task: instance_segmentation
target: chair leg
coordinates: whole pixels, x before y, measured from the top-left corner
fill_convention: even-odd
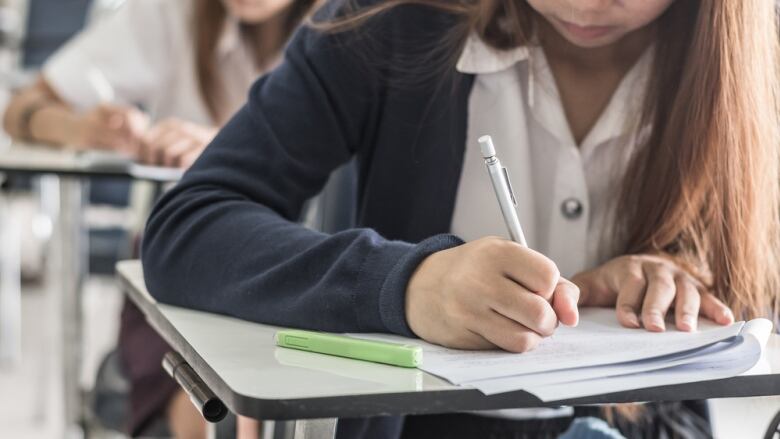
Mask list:
[[[764,439],[775,439],[776,435],[780,435],[780,410],[773,418],[770,423],[766,433],[765,434]]]

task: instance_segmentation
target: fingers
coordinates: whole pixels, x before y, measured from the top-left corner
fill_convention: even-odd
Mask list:
[[[194,163],[198,159],[205,148],[198,148],[193,150],[192,150],[185,154],[180,157],[179,160],[178,167],[182,169],[189,169]]]
[[[104,122],[107,127],[111,129],[133,137],[140,138],[148,127],[148,117],[142,112],[135,107],[111,105],[100,105],[97,110],[98,117]]]
[[[701,302],[700,307],[700,311],[702,315],[722,325],[727,325],[734,322],[734,316],[730,309],[710,292],[702,292],[700,298]]]
[[[487,297],[491,308],[496,312],[518,323],[542,336],[549,336],[553,334],[558,322],[556,314],[551,305],[543,298],[526,290],[509,279],[503,278],[494,282],[498,287],[495,291],[489,292]]]
[[[152,129],[144,139],[141,158],[145,163],[154,164],[161,164],[164,160],[164,151],[172,145],[182,139],[183,135],[176,127],[166,123],[162,123]]]
[[[186,168],[194,162],[215,134],[215,130],[209,127],[205,127],[175,119],[168,119],[155,126],[144,138],[141,159],[146,163]]]
[[[511,241],[496,238],[486,240],[486,253],[505,275],[528,290],[541,296],[546,300],[550,301],[560,278],[560,273],[554,262],[542,254]]]
[[[160,154],[162,158],[160,165],[172,167],[179,166],[181,158],[190,151],[197,148],[198,145],[190,139],[186,138],[176,140],[168,146],[163,148]]]
[[[561,278],[553,294],[553,300],[552,305],[558,320],[562,323],[568,326],[576,326],[578,323],[578,303],[580,291],[576,285],[564,278]]]
[[[99,146],[132,154],[137,155],[142,136],[148,125],[148,119],[146,115],[136,108],[113,105],[101,105],[94,110],[89,117],[90,127],[87,131],[85,141],[91,144],[86,146]]]
[[[646,285],[646,280],[640,265],[631,263],[626,268],[626,272],[619,278],[623,279],[616,285],[618,292],[616,302],[616,311],[618,320],[623,326],[631,328],[640,328],[640,322],[638,317],[643,301]]]
[[[676,290],[675,309],[675,318],[676,326],[679,330],[686,331],[696,331],[701,299],[698,287],[685,276],[678,276],[675,281]]]
[[[478,320],[475,329],[478,334],[486,340],[498,347],[507,351],[520,353],[529,351],[536,347],[543,337],[523,325],[498,313],[494,312],[492,314],[483,319]]]
[[[471,330],[466,329],[461,331],[452,333],[450,339],[441,342],[442,345],[458,349],[481,350],[495,349],[497,345],[489,341],[479,334]]]
[[[665,316],[673,301],[676,293],[676,288],[672,271],[665,265],[652,263],[653,264],[646,264],[644,269],[647,282],[645,296],[642,308],[642,321],[646,329],[652,331],[657,332],[665,330]]]

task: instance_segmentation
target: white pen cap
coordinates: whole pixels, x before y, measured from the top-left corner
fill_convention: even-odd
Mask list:
[[[492,157],[496,155],[495,149],[490,135],[483,135],[478,140],[483,158],[488,158]]]

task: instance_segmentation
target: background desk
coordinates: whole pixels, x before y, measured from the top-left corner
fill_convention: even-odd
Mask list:
[[[79,382],[82,348],[81,344],[82,310],[81,291],[83,278],[87,272],[87,236],[82,217],[88,178],[105,177],[152,181],[160,183],[174,181],[181,177],[182,170],[138,165],[126,161],[112,160],[105,154],[98,156],[92,155],[93,160],[79,152],[34,145],[14,145],[9,148],[0,150],[0,174],[46,176],[41,183],[54,224],[49,262],[48,277],[58,280],[57,294],[52,295],[58,300],[57,307],[60,311],[59,321],[53,323],[62,328],[60,339],[56,345],[62,347],[57,356],[61,364],[62,374],[61,393],[64,397],[62,408],[64,412],[65,428],[78,438],[82,417],[82,403]],[[7,324],[0,328],[0,344],[14,351],[14,340],[18,338],[18,318],[1,314],[15,311],[13,306],[0,307],[0,325]],[[7,287],[0,291],[0,305],[18,303],[18,298],[8,296],[19,293]]]
[[[83,152],[37,145],[15,144],[9,148],[0,150],[0,172],[16,174],[30,174],[34,175],[49,174],[74,177],[104,177],[123,178],[161,182],[177,181],[183,173],[181,169],[141,165],[124,160],[108,152]]]
[[[278,328],[218,315],[179,308],[157,303],[145,289],[140,262],[125,261],[118,264],[118,274],[125,291],[142,310],[155,328],[189,363],[200,376],[234,413],[262,420],[285,420],[451,412],[455,411],[647,401],[668,401],[730,397],[780,395],[780,337],[775,335],[770,338],[767,358],[772,374],[745,376],[694,383],[657,387],[544,403],[532,395],[522,391],[486,396],[476,390],[460,388],[424,372],[279,348],[274,345],[273,334]]]

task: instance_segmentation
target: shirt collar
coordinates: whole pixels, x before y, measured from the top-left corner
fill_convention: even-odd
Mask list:
[[[535,118],[549,131],[563,137],[564,142],[574,144],[563,112],[555,83],[543,52],[539,47],[522,46],[514,49],[504,50],[494,49],[473,32],[468,38],[456,65],[456,71],[468,74],[488,74],[500,72],[513,67],[518,63],[534,59],[533,65],[529,66],[528,86],[529,96],[529,105]],[[653,49],[649,48],[640,58],[623,79],[599,119],[583,141],[582,152],[588,156],[595,147],[611,139],[632,132],[634,128],[630,122],[628,115],[636,112],[642,99],[652,57]]]
[[[217,56],[225,56],[241,48],[243,44],[241,40],[240,26],[239,22],[236,18],[228,16],[225,20],[224,27],[217,45]]]
[[[513,66],[517,63],[528,59],[529,53],[528,48],[524,46],[512,49],[504,50],[495,49],[487,44],[476,34],[472,33],[468,38],[456,65],[456,70],[462,73],[471,74],[483,74],[499,72]]]

